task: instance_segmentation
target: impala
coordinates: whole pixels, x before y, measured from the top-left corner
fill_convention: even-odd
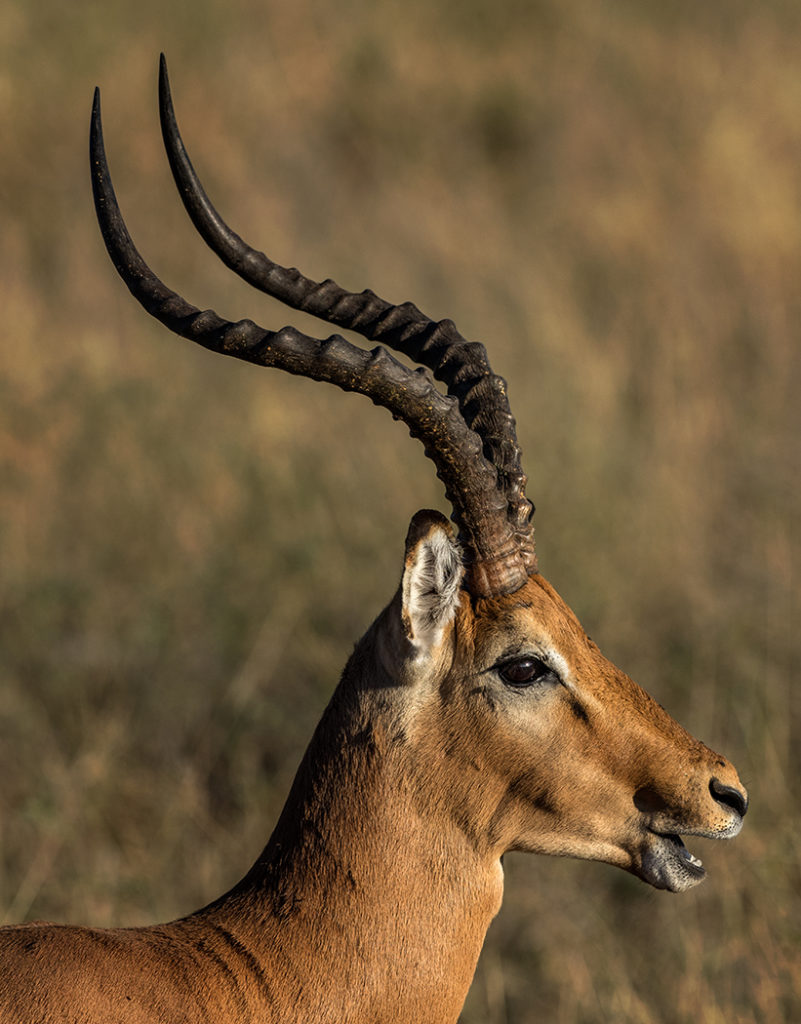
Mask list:
[[[263,852],[239,884],[203,909],[167,925],[111,930],[33,923],[0,930],[0,1019],[4,1022],[306,1022],[310,1024],[432,1024],[457,1021],[490,922],[502,903],[504,852],[518,850],[603,861],[627,870],[658,888],[680,893],[701,881],[705,870],[679,836],[734,837],[740,829],[748,798],[731,763],[693,738],[634,682],[605,659],[549,583],[537,571],[530,503],[504,381],[490,370],[483,346],[464,342],[451,321],[432,322],[411,304],[391,305],[368,290],[357,294],[279,266],[238,238],[212,207],[193,170],[178,132],[162,57],[159,105],[165,146],[180,195],[198,231],[217,255],[246,281],[291,306],[397,350],[426,369],[410,370],[381,347],[366,351],[336,335],[318,341],[289,326],[273,332],[244,319],[234,324],[192,306],[160,282],[137,253],[121,217],[106,165],[97,92],[90,125],[92,177],[97,216],[111,260],[138,302],[172,331],[215,351],[357,391],[402,420],[423,445],[444,484],[456,531],[439,512],[420,511],[411,519],[398,591],[354,650],[299,768],[283,812]]]

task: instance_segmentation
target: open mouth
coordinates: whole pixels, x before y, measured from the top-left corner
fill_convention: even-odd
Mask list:
[[[683,891],[697,884],[705,877],[706,873],[701,860],[692,854],[678,834],[651,832],[652,839],[644,853],[641,864],[641,877],[655,887],[675,892]]]
[[[674,847],[674,855],[680,859],[682,867],[692,872],[696,877],[700,879],[704,877],[706,873],[701,860],[693,855],[689,849],[688,849],[679,835],[673,832],[660,836]]]

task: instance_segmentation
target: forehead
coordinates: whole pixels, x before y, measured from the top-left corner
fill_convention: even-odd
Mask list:
[[[500,648],[521,647],[528,645],[561,648],[566,644],[580,640],[586,642],[586,636],[575,615],[543,577],[538,575],[529,578],[525,586],[513,594],[474,602],[472,632],[476,655],[496,655]]]

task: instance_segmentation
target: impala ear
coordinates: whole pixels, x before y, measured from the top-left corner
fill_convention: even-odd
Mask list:
[[[407,534],[405,563],[401,587],[403,628],[407,637],[421,655],[427,653],[439,644],[444,630],[452,621],[459,603],[459,593],[464,571],[461,552],[456,542],[450,522],[441,513],[430,510],[422,510],[413,517]]]

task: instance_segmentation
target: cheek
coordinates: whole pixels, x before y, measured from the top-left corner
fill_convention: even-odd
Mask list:
[[[569,692],[562,685],[549,685],[520,693],[510,693],[498,711],[499,727],[513,742],[525,745],[532,743],[545,746],[552,742],[583,740],[589,725],[588,718]]]
[[[493,771],[507,780],[520,796],[537,805],[547,804],[549,808],[564,800],[566,807],[580,793],[590,796],[594,793],[608,795],[610,779],[615,773],[614,765],[620,760],[620,751],[616,751],[598,735],[589,716],[579,707],[578,714],[569,693],[562,690],[549,699],[505,709],[494,716],[494,723],[484,731],[484,757]]]
[[[615,836],[622,822],[627,822],[634,811],[628,791],[594,758],[585,757],[580,748],[553,738],[541,744],[536,751],[529,750],[528,756],[510,746],[509,763],[497,769],[505,774],[502,797],[498,800],[491,822],[490,835],[493,842],[500,847],[548,854],[587,857],[591,859],[610,859],[609,848],[617,846]],[[599,842],[603,848],[603,855],[594,852]]]
[[[530,698],[513,694],[510,699],[498,704],[493,710],[487,709],[481,716],[480,730],[481,742],[486,760],[490,768],[506,779],[513,779],[521,775],[530,777],[547,776],[564,760],[564,714],[555,701],[541,698]]]

